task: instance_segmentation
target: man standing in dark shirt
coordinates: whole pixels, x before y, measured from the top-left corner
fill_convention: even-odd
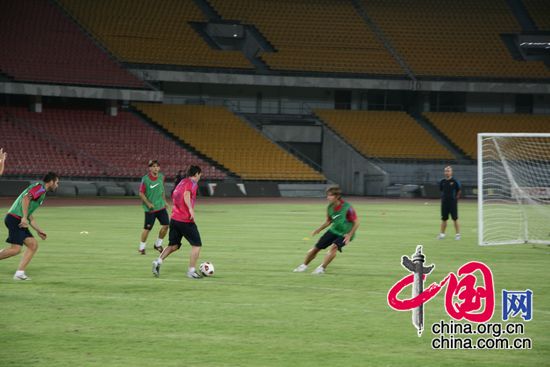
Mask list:
[[[445,178],[440,181],[441,201],[441,218],[442,220],[440,229],[440,233],[438,237],[440,240],[445,238],[445,233],[447,225],[447,221],[450,215],[454,223],[455,231],[455,240],[461,240],[460,227],[458,220],[458,215],[457,202],[460,196],[461,190],[461,183],[453,177],[452,166],[447,166],[444,170]]]

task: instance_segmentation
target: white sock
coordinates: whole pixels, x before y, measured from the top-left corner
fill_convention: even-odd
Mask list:
[[[445,236],[445,233],[440,233],[440,236],[443,237]]]
[[[25,271],[18,270],[15,272],[15,276],[25,275]]]
[[[163,241],[164,240],[159,238],[156,240],[155,247],[159,247],[162,246]]]
[[[163,262],[163,261],[160,257],[156,260],[158,264],[162,264]]]
[[[139,249],[140,250],[145,250],[146,246],[146,243],[144,242],[140,242]]]
[[[193,273],[194,273],[196,269],[194,268],[196,267],[189,267],[188,272]]]

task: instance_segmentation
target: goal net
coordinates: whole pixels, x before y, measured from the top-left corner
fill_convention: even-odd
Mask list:
[[[478,239],[480,245],[517,244],[527,243],[540,244],[550,244],[550,134],[534,133],[478,133]]]

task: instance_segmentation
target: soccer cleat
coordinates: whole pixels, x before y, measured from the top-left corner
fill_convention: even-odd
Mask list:
[[[445,238],[445,234],[441,233],[437,236],[438,241],[439,240],[443,240]]]
[[[155,244],[154,249],[160,253],[164,252],[163,251],[163,247],[162,245],[160,246],[156,246]]]
[[[455,236],[455,240],[461,240],[461,234],[456,234]]]
[[[155,260],[151,263],[153,264],[152,268],[152,272],[155,277],[159,277],[160,275],[160,268],[161,264],[156,260]]]
[[[321,266],[318,267],[311,273],[315,275],[320,275],[325,273],[325,269]]]
[[[13,278],[13,280],[18,281],[27,281],[31,280],[31,278],[27,276],[27,275],[23,273],[24,274],[15,274]]]
[[[189,271],[187,273],[187,277],[191,279],[198,279],[202,278],[202,276],[196,272],[194,270],[193,272]]]
[[[142,255],[146,255],[146,253],[145,249],[138,249],[138,252]]]
[[[293,270],[293,272],[302,272],[306,271],[308,266],[304,264],[302,264],[300,265]]]

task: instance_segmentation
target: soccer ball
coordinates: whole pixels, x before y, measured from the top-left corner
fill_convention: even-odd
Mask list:
[[[199,268],[201,273],[205,276],[210,276],[214,275],[214,267],[212,263],[208,262],[205,262],[201,263]]]

